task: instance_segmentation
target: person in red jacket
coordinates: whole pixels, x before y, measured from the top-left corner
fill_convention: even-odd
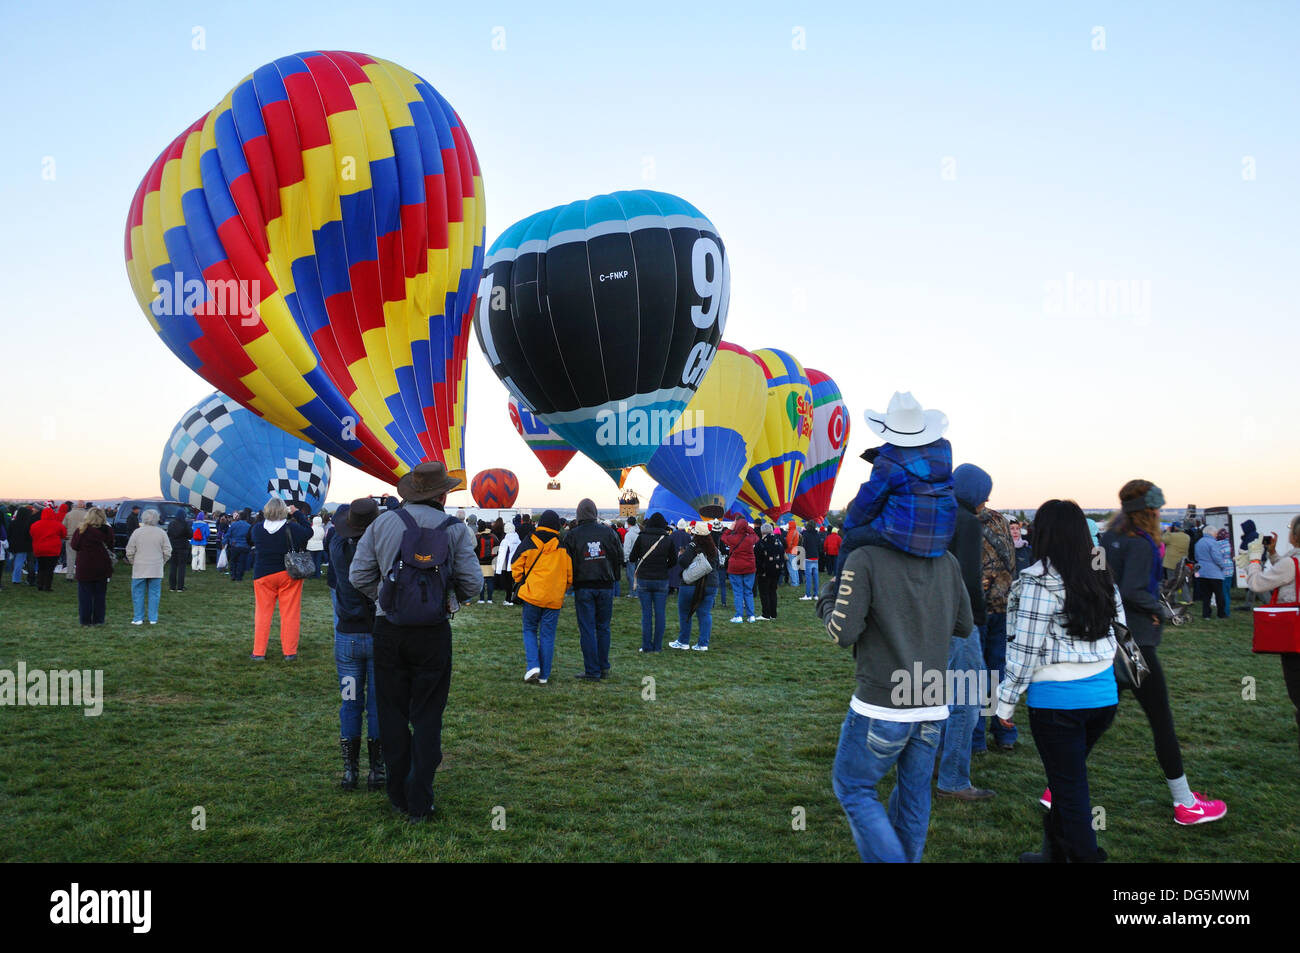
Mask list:
[[[735,520],[732,529],[722,534],[722,540],[729,550],[727,569],[732,588],[736,615],[730,621],[734,623],[758,621],[754,611],[753,597],[756,569],[754,546],[758,539],[757,535],[743,516]]]
[[[33,554],[37,561],[37,591],[51,591],[52,578],[67,534],[62,518],[54,508],[46,506],[42,511],[40,519],[31,527]]]

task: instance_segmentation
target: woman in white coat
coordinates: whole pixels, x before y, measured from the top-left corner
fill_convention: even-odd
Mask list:
[[[159,525],[159,512],[155,509],[148,509],[142,513],[140,526],[130,535],[125,550],[125,557],[132,567],[132,577],[133,625],[143,625],[146,605],[150,624],[157,624],[162,581],[164,566],[172,553],[171,543],[166,532]]]
[[[502,589],[505,594],[504,606],[513,606],[514,581],[511,568],[514,557],[521,543],[517,530],[517,524],[513,522],[509,526],[509,530],[500,542],[494,566],[497,574],[496,587]]]

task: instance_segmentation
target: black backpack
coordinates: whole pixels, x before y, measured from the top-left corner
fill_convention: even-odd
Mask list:
[[[392,624],[407,626],[430,625],[445,621],[450,616],[448,595],[452,573],[452,549],[447,527],[457,522],[456,517],[449,517],[435,528],[420,526],[404,508],[395,511],[406,525],[396,560],[384,576],[384,584],[380,596],[380,606],[387,621]]]

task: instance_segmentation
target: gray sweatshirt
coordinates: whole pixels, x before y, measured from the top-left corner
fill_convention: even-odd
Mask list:
[[[384,613],[378,606],[381,577],[397,560],[406,526],[396,511],[385,511],[368,527],[360,539],[353,558],[348,578],[353,587],[376,602],[376,614],[381,617]],[[474,534],[463,521],[455,520],[445,527],[451,541],[454,588],[454,597],[451,601],[453,611],[480,591],[483,585],[483,577],[476,551]],[[437,527],[447,520],[447,514],[441,509],[422,503],[407,503],[402,505],[421,527]]]
[[[969,636],[974,628],[971,606],[958,561],[950,552],[936,558],[917,557],[885,546],[863,546],[849,554],[836,593],[833,579],[822,588],[817,610],[833,640],[843,647],[854,647],[858,700],[882,708],[920,708],[910,696],[899,705],[893,694],[899,672],[913,679],[918,664],[923,672],[946,673],[951,638]]]

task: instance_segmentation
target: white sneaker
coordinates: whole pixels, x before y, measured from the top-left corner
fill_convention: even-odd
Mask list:
[[[743,623],[744,619],[738,615],[729,620],[732,623]]]
[[[751,623],[760,621],[756,616],[750,615],[747,621]]]
[[[130,623],[133,625],[141,625],[143,624],[143,620],[134,620]]]
[[[549,684],[548,683],[548,679],[543,678],[539,679],[538,684],[543,685]]]
[[[505,606],[513,606],[514,604],[513,602],[507,601],[502,604]]]
[[[540,675],[540,667],[534,667],[527,670],[524,676],[524,681],[529,682],[536,681]]]
[[[692,651],[706,652],[709,650],[708,646],[696,644],[697,645],[691,646]]]
[[[805,596],[800,597],[800,601],[808,601],[812,600],[813,597],[805,595]]]
[[[683,643],[678,640],[675,640],[669,643],[670,648],[682,650],[689,650],[692,646],[687,643]]]

